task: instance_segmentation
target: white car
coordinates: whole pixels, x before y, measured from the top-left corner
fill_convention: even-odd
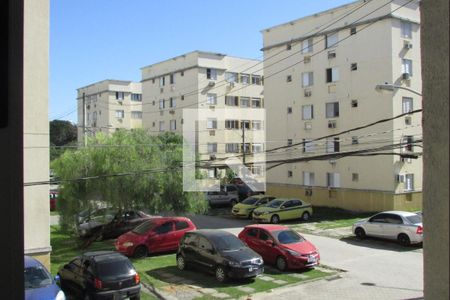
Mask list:
[[[353,224],[352,231],[358,238],[362,239],[368,236],[397,240],[402,245],[407,246],[411,244],[422,243],[423,239],[423,231],[422,216],[412,212],[396,211],[387,211],[376,214],[368,219],[361,220]]]

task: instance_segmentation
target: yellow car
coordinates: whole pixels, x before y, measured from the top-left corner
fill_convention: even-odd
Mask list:
[[[260,207],[266,204],[272,200],[276,198],[276,197],[271,196],[267,195],[255,195],[247,198],[240,203],[237,204],[233,206],[232,210],[232,214],[236,217],[241,217],[250,218],[252,217],[252,213],[255,208]]]
[[[312,214],[312,205],[302,200],[296,199],[292,199],[276,198],[263,207],[256,208],[253,212],[252,216],[254,221],[265,223],[271,223],[275,224],[280,222],[282,220],[287,220],[300,218],[305,221],[309,220],[309,219]]]

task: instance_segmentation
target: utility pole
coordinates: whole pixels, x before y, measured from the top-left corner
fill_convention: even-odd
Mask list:
[[[241,178],[243,178],[245,174],[245,170],[246,156],[245,137],[245,128],[246,124],[244,120],[241,122],[242,132],[242,142],[243,148],[242,146],[243,152],[243,164],[241,173]]]
[[[83,110],[83,133],[84,147],[87,147],[86,128],[86,113],[85,96],[85,92],[83,92],[82,100]]]

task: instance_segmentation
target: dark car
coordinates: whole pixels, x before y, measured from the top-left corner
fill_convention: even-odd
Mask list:
[[[263,194],[263,192],[257,191],[252,190],[247,184],[243,183],[241,184],[235,184],[236,187],[238,191],[239,198],[239,202],[251,196],[256,195]]]
[[[78,226],[78,232],[81,238],[95,236],[99,240],[115,238],[135,228],[144,222],[155,217],[138,210],[128,210],[112,214],[110,209],[109,211],[105,211],[105,215],[99,215],[93,218],[92,217],[86,220],[86,222],[82,223]]]
[[[61,268],[58,273],[61,287],[66,294],[72,295],[79,299],[131,299],[136,300],[140,299],[140,290],[141,288],[139,275],[128,258],[119,253],[111,251],[96,251],[92,252],[87,252],[76,258]]]
[[[229,278],[253,278],[264,272],[263,260],[261,256],[247,246],[233,234],[222,230],[197,230],[186,232],[180,242],[176,257],[178,269],[183,270],[189,267],[194,266],[215,274],[216,279],[220,282],[224,282]]]

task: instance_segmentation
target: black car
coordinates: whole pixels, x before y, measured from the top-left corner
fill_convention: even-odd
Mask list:
[[[140,299],[140,277],[132,264],[128,258],[119,253],[111,251],[96,251],[92,252],[87,252],[76,258],[61,268],[58,273],[60,280],[61,289],[66,293],[74,296],[78,299],[131,299],[136,300]]]
[[[261,256],[248,247],[239,239],[234,235],[228,232],[221,230],[197,230],[195,231],[186,232],[180,242],[176,257],[178,269],[183,270],[194,265],[207,271],[214,273],[216,278],[220,282],[224,282],[229,278],[253,278],[263,273],[264,269],[263,260]]]
[[[264,194],[263,192],[257,191],[252,190],[247,184],[243,183],[241,184],[235,184],[236,187],[238,191],[239,198],[239,202],[240,202],[247,198],[251,196],[260,194]],[[255,186],[257,186],[256,183]]]

